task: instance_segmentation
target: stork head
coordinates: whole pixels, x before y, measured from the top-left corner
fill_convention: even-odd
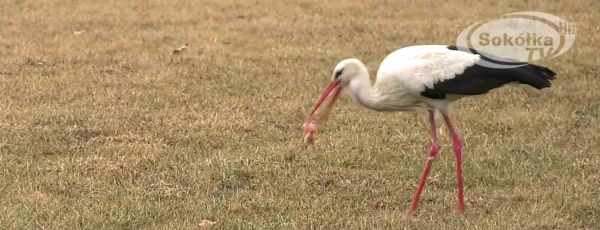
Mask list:
[[[347,86],[352,80],[359,76],[363,74],[368,74],[366,66],[359,60],[354,58],[350,59],[347,59],[340,62],[335,68],[333,73],[332,82],[339,82],[339,86],[342,88]]]
[[[304,124],[305,141],[312,144],[313,140],[312,136],[318,127],[328,119],[329,112],[330,112],[338,98],[341,90],[345,87],[349,85],[352,80],[363,74],[368,72],[364,64],[357,59],[346,59],[339,63],[335,68],[333,74],[332,81],[323,93],[313,109],[309,114],[307,120]],[[332,98],[326,103],[324,103],[328,98]]]

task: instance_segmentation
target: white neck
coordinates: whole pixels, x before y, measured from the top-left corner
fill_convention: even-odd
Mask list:
[[[368,72],[365,67],[364,69],[359,71],[358,76],[354,77],[350,82],[348,86],[348,89],[358,103],[367,108],[378,111],[384,111],[389,109],[384,106],[381,102],[381,99],[375,95],[379,95],[375,87],[375,90],[371,84]]]

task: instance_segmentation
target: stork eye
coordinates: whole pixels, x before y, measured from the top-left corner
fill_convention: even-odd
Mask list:
[[[334,80],[335,79],[337,79],[342,73],[344,69],[341,69],[335,72]]]

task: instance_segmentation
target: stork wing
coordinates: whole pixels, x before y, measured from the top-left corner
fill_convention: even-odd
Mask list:
[[[472,66],[481,59],[479,55],[458,51],[448,49],[447,46],[437,45],[429,45],[425,46],[413,46],[400,49],[390,54],[382,63],[378,72],[376,85],[381,88],[396,86],[400,86],[405,90],[416,96],[428,88],[433,89],[435,84],[441,82],[452,79],[464,72],[466,68]]]

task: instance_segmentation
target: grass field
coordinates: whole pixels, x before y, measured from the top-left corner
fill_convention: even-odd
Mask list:
[[[215,229],[600,229],[600,76],[597,71],[600,61],[600,0],[556,1],[383,1],[170,1],[25,1],[0,2],[0,229],[198,229],[202,219],[216,221]],[[353,56],[366,62],[373,77],[381,61],[389,53],[401,47],[422,44],[453,44],[460,31],[476,22],[496,19],[505,13],[533,10],[551,13],[577,24],[577,42],[567,54],[543,63],[559,74],[551,89],[540,91],[524,86],[508,86],[483,96],[464,99],[454,105],[453,116],[464,141],[466,214],[456,213],[455,160],[446,128],[441,128],[441,148],[416,215],[406,213],[426,161],[429,145],[429,136],[426,112],[382,114],[359,107],[346,94],[337,105],[327,126],[317,134],[314,147],[302,143],[302,122],[331,77],[332,70],[339,61]],[[173,49],[189,41],[190,45],[186,53],[172,55]]]

